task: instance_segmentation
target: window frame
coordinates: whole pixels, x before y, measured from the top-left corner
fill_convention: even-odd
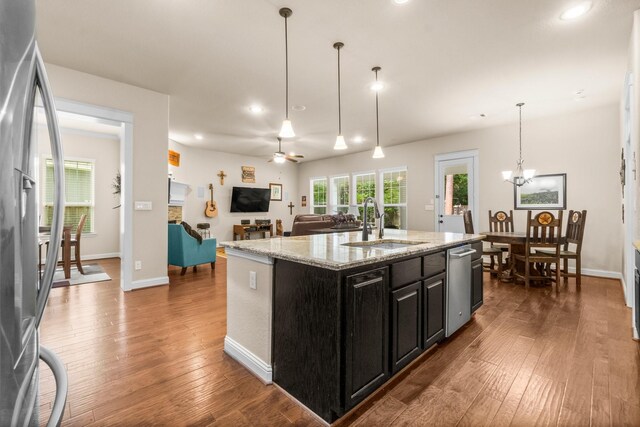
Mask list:
[[[95,187],[96,179],[96,159],[69,156],[63,158],[63,164],[65,164],[65,175],[66,173],[66,162],[88,163],[92,165],[90,189],[91,192],[90,197],[91,201],[88,203],[68,202],[66,199],[66,187],[65,190],[65,208],[80,207],[85,207],[89,208],[89,216],[88,220],[89,228],[85,227],[82,232],[82,235],[91,235],[95,234],[95,219],[96,197],[96,191]],[[41,200],[40,204],[42,212],[47,206],[53,206],[53,202],[46,202],[47,180],[47,161],[53,161],[51,154],[45,154],[40,157],[41,169],[41,175],[40,194]]]
[[[364,208],[364,203],[357,203],[357,177],[369,175],[373,175],[373,181],[375,186],[373,198],[378,202],[378,171],[374,169],[375,170],[360,171],[351,173],[352,187],[355,191],[352,191],[352,206],[356,207],[360,212],[360,208]],[[358,216],[362,217],[359,212]]]
[[[404,223],[407,227],[403,229],[408,229],[408,195],[409,187],[408,183],[409,179],[408,175],[408,170],[407,166],[400,166],[402,167],[397,167],[381,169],[378,170],[378,177],[379,181],[378,184],[380,189],[379,196],[377,199],[379,205],[382,212],[384,212],[385,207],[397,207],[404,208]],[[384,175],[389,173],[393,173],[396,172],[405,172],[405,194],[406,198],[404,203],[393,203],[385,204],[384,199]],[[401,223],[403,222],[401,219]]]
[[[352,192],[351,177],[349,173],[343,173],[341,174],[332,175],[328,177],[328,204],[329,212],[333,214],[337,214],[339,208],[347,208],[343,213],[348,213],[351,206]],[[346,204],[338,204],[338,196],[334,186],[334,180],[339,179],[343,179],[346,178],[348,187],[348,199]]]
[[[329,208],[329,193],[329,181],[327,176],[318,176],[309,178],[310,191],[309,210],[311,214],[315,214],[315,208],[324,208],[325,212],[324,215],[326,215]],[[316,202],[314,190],[314,181],[325,181],[325,205],[317,205]]]

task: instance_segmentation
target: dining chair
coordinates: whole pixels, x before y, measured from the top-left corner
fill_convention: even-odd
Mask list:
[[[527,288],[529,288],[531,280],[548,279],[556,282],[556,293],[560,282],[560,254],[562,239],[561,234],[561,230],[563,211],[559,211],[556,217],[552,212],[546,211],[541,212],[532,217],[532,211],[529,210],[527,216],[527,225],[525,245],[525,250],[523,254],[513,254],[515,261],[521,261],[525,263],[525,273],[515,272],[516,277],[523,279]],[[546,267],[546,276],[542,272],[533,268],[532,264],[544,264]],[[555,277],[551,276],[551,264],[555,265]],[[546,250],[546,252],[541,252],[541,250]]]
[[[578,211],[570,210],[565,233],[565,240],[560,252],[560,257],[563,263],[561,274],[566,284],[569,277],[576,277],[576,285],[579,289],[581,285],[581,251],[587,212],[586,210]],[[571,259],[575,260],[575,273],[570,273],[568,269],[568,261]],[[550,253],[550,249],[539,249],[538,252],[545,253]]]
[[[75,237],[70,238],[70,246],[76,248],[74,249],[75,255],[75,262],[78,272],[84,275],[84,271],[82,267],[81,258],[81,245],[80,245],[82,233],[86,222],[87,216],[86,214],[83,214],[80,219],[77,227]],[[61,243],[62,248],[65,243],[64,240]],[[48,248],[49,242],[47,242],[47,252]]]
[[[508,216],[505,211],[497,211],[494,215],[490,209],[489,212],[489,231],[494,232],[514,232],[513,213],[511,209]],[[505,251],[509,250],[509,244],[493,243],[492,246],[497,247]]]
[[[490,256],[490,263],[488,266],[483,264],[483,269],[491,273],[491,275],[500,277],[502,274],[503,259],[502,258],[503,253],[501,249],[496,247],[483,245],[483,251],[482,256]],[[463,215],[464,226],[466,234],[475,234],[473,223],[472,214],[468,209]]]

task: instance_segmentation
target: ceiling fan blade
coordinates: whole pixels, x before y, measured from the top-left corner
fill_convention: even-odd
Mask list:
[[[290,155],[289,157],[300,158],[304,158],[304,155],[296,154],[292,154],[294,155]]]
[[[273,162],[273,158],[272,158],[267,161],[269,162]]]
[[[287,160],[294,163],[298,163],[298,160],[296,160],[287,156],[286,159]]]

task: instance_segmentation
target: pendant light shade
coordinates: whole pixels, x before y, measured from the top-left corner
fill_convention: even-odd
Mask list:
[[[284,17],[285,27],[285,84],[286,88],[285,99],[285,117],[279,135],[282,138],[293,138],[295,135],[291,122],[288,117],[289,105],[289,95],[288,62],[288,19],[292,14],[292,10],[288,8],[281,8],[279,11],[280,16]]]
[[[376,146],[372,157],[375,159],[384,158],[385,156],[380,145],[379,136],[379,108],[378,95],[378,91],[375,91],[376,118]],[[372,68],[375,74],[375,83],[378,83],[378,73],[381,69],[381,67],[377,66]]]
[[[338,93],[338,135],[334,146],[334,150],[343,150],[348,148],[347,146],[341,130],[341,90],[340,55],[340,49],[345,45],[341,42],[337,42],[332,45],[337,51],[337,71]]]

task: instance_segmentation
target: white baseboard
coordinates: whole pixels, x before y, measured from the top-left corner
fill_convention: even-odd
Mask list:
[[[83,261],[86,260],[94,260],[112,258],[120,258],[121,255],[120,252],[115,252],[111,253],[95,254],[86,255],[82,255],[81,258]]]
[[[609,278],[623,280],[623,277],[621,272],[594,269],[582,268],[582,275],[600,277],[605,278]],[[575,273],[575,267],[569,267],[569,273]]]
[[[142,289],[144,288],[162,285],[169,285],[169,279],[167,275],[159,277],[134,281],[132,282],[131,289],[127,289],[130,290]]]
[[[264,384],[272,384],[272,367],[268,364],[256,356],[240,344],[228,336],[225,336],[224,343],[224,352],[244,366],[251,372],[259,378]]]

